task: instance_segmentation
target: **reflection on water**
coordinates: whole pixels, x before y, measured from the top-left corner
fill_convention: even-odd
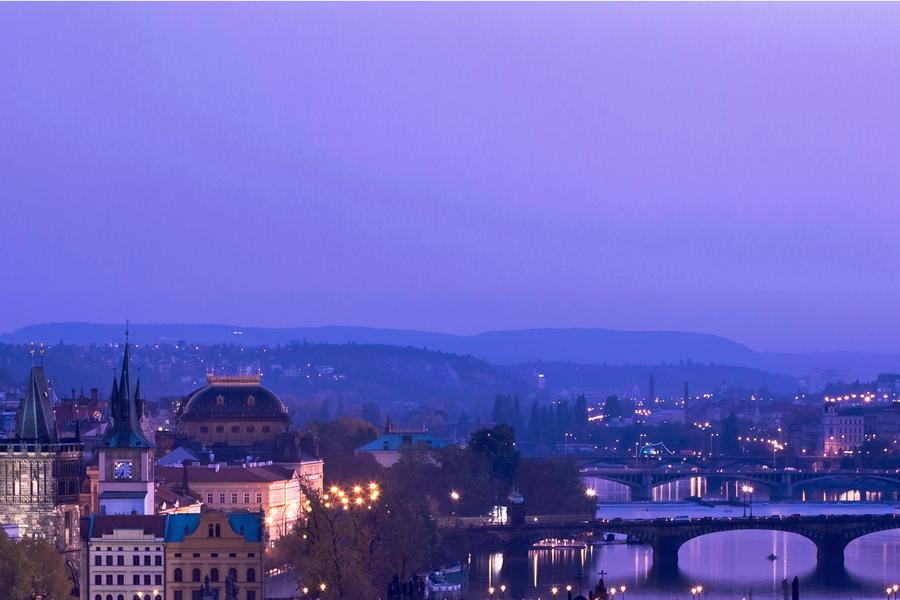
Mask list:
[[[658,502],[670,502],[698,496],[710,500],[732,500],[745,501],[749,499],[741,492],[741,488],[745,481],[715,477],[698,476],[662,484],[652,489],[652,500]],[[812,486],[803,488],[798,486],[793,500],[803,502],[900,502],[900,493],[895,489],[856,489],[848,490],[842,487],[826,488]],[[585,481],[586,485],[596,490],[598,502],[627,502],[631,500],[631,489],[626,485],[602,479],[587,477]],[[770,492],[764,485],[754,484],[753,502],[767,502],[770,498]]]
[[[869,534],[852,542],[845,551],[845,572],[819,572],[816,563],[816,548],[812,542],[798,535],[783,532],[755,531],[721,532],[690,540],[679,551],[679,573],[665,578],[653,571],[652,550],[648,546],[619,543],[593,546],[582,549],[533,550],[520,557],[492,553],[477,553],[471,556],[468,599],[488,598],[487,588],[506,585],[505,599],[552,599],[550,588],[557,585],[561,591],[558,598],[565,598],[565,585],[573,585],[573,591],[593,589],[602,573],[607,584],[626,588],[625,598],[633,600],[690,600],[689,588],[700,583],[704,588],[703,600],[747,599],[782,600],[782,581],[798,575],[801,581],[801,596],[804,600],[820,598],[866,600],[884,599],[884,585],[900,580],[900,530]],[[851,505],[828,505],[820,507],[824,513],[856,512],[861,513],[892,512],[891,505]],[[810,505],[772,504],[755,507],[759,514],[789,514],[814,512]],[[623,516],[647,516],[642,507],[633,503],[601,508],[601,512]],[[659,506],[663,511],[652,510],[653,517],[702,511],[702,507],[688,507],[680,503]]]

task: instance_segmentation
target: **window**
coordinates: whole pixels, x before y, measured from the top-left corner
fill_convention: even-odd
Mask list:
[[[234,491],[231,495],[231,502],[232,504],[236,504],[238,501],[238,494],[235,492]]]
[[[196,568],[192,570],[192,580],[193,582],[197,582],[201,581],[201,574],[200,569]]]
[[[211,493],[207,493],[207,503],[211,504],[212,502],[213,504],[213,494]]]
[[[143,562],[144,566],[151,566],[151,556],[149,555],[144,555],[144,560]]]
[[[120,574],[116,576],[116,584],[120,586],[124,586],[124,579],[125,579],[123,574]]]
[[[95,555],[95,559],[94,562],[95,566],[102,566],[102,556],[100,555]]]
[[[268,433],[271,431],[271,427],[267,425],[263,425],[265,426],[262,426],[262,432],[264,433]]]
[[[234,433],[239,433],[239,429],[240,430],[239,426],[232,426],[231,428],[231,432]]]
[[[230,577],[232,581],[237,581],[237,573],[236,569],[232,568],[230,569],[229,570],[229,577]]]
[[[173,578],[175,582],[182,582],[182,577],[183,577],[181,568],[175,568],[174,571]]]
[[[132,555],[132,565],[135,566],[139,566],[140,564],[140,556],[138,555]]]
[[[216,426],[215,431],[218,433],[224,433],[224,427],[222,426]]]
[[[217,568],[212,568],[210,572],[210,581],[214,582],[218,582],[219,580],[219,572]]]
[[[246,429],[247,433],[255,433],[255,426],[247,426]]]
[[[247,576],[246,581],[249,582],[255,582],[255,571],[253,568],[249,568],[248,570],[247,568]]]
[[[215,524],[215,537],[221,537],[221,528],[220,524]]]
[[[256,494],[256,502],[257,504],[261,504],[262,502],[262,493],[258,492]]]
[[[162,566],[162,556],[157,554],[154,558],[154,565],[157,566]]]
[[[102,585],[102,575],[97,574],[95,577],[94,582],[95,580],[95,585]]]
[[[105,562],[106,566],[112,566],[113,564],[113,556],[111,555],[107,555],[106,558]]]
[[[138,575],[133,575],[133,585],[140,585],[140,576]]]
[[[157,575],[154,576],[154,584],[157,585],[161,585],[162,583],[162,575],[157,574]]]
[[[201,426],[200,428],[200,432],[203,433],[208,433],[209,431],[209,430],[208,426]]]
[[[222,491],[219,495],[219,502],[220,504],[224,504],[225,502],[225,493],[223,492]]]
[[[116,562],[117,566],[124,566],[124,556],[122,555],[118,555],[116,558]]]
[[[213,525],[214,524],[208,524],[208,537],[213,537],[214,530]]]
[[[102,600],[102,596],[98,594],[96,594],[94,600]]]
[[[106,600],[113,600],[113,596],[111,594],[107,594],[106,596]]]
[[[113,575],[108,573],[105,577],[105,583],[110,586],[113,585]]]
[[[255,591],[251,590],[247,590],[247,600],[256,600],[256,596]]]
[[[244,504],[249,504],[250,502],[250,494],[246,492],[243,495],[243,500]]]
[[[120,594],[117,596],[117,600],[124,600],[124,595]]]
[[[175,591],[173,600],[183,600],[183,592],[181,591]]]
[[[151,579],[152,579],[151,575],[147,574],[145,574],[144,577],[144,585],[151,585]]]

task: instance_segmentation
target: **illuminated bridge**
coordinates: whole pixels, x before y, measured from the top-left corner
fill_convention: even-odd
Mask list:
[[[881,515],[840,515],[744,517],[733,518],[653,519],[597,519],[579,520],[575,517],[555,516],[528,516],[522,525],[500,525],[481,522],[443,521],[441,525],[462,527],[472,536],[490,544],[511,550],[528,549],[534,542],[550,538],[574,538],[588,535],[600,539],[603,534],[614,533],[627,535],[629,539],[651,545],[653,553],[654,568],[663,572],[677,570],[678,552],[682,545],[692,539],[714,533],[742,530],[766,530],[790,532],[804,537],[815,543],[819,566],[843,566],[845,547],[855,539],[871,533],[900,528],[900,516],[891,514]]]
[[[849,471],[838,470],[830,471],[754,469],[725,468],[727,469],[641,468],[606,466],[585,466],[580,469],[582,477],[590,477],[615,482],[630,488],[632,500],[638,501],[651,500],[653,488],[666,483],[698,477],[716,478],[728,480],[736,480],[768,488],[772,500],[792,498],[795,490],[815,484],[826,484],[846,486],[850,488],[866,483],[874,483],[900,488],[900,471],[853,470]]]

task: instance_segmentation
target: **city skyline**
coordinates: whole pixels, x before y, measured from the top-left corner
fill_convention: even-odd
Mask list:
[[[457,333],[542,327],[696,331],[720,335],[762,351],[898,351],[895,308],[900,298],[896,155],[900,155],[897,73],[898,6],[709,5],[460,6],[324,5],[5,5],[0,7],[0,50],[9,58],[0,95],[0,123],[7,141],[0,150],[0,187],[4,208],[0,262],[10,291],[0,299],[0,332],[46,321],[233,323],[266,326],[359,325]]]

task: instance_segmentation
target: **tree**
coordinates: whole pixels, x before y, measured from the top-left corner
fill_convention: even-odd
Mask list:
[[[588,420],[587,401],[584,394],[580,394],[575,400],[574,411],[574,419],[576,426],[580,426],[586,424]]]
[[[520,456],[516,446],[515,430],[507,425],[497,425],[491,428],[482,429],[473,433],[470,439],[469,446],[476,460],[476,467],[486,468],[493,478],[505,484],[509,485],[514,481]]]
[[[383,423],[383,418],[382,413],[378,405],[374,402],[370,401],[365,401],[361,407],[361,418],[367,421],[376,427],[380,427]]]
[[[591,501],[586,495],[577,465],[572,459],[552,460],[523,459],[519,465],[518,488],[525,498],[528,512],[534,514],[588,514],[591,509]]]
[[[617,395],[611,395],[606,398],[603,410],[604,415],[607,419],[614,418],[622,417],[622,409],[620,400]]]
[[[4,591],[2,597],[6,600],[31,600],[36,593],[47,600],[65,600],[69,598],[72,588],[72,584],[68,577],[63,558],[50,543],[42,539],[37,539],[26,536],[18,543],[10,540],[0,531],[0,585]]]

